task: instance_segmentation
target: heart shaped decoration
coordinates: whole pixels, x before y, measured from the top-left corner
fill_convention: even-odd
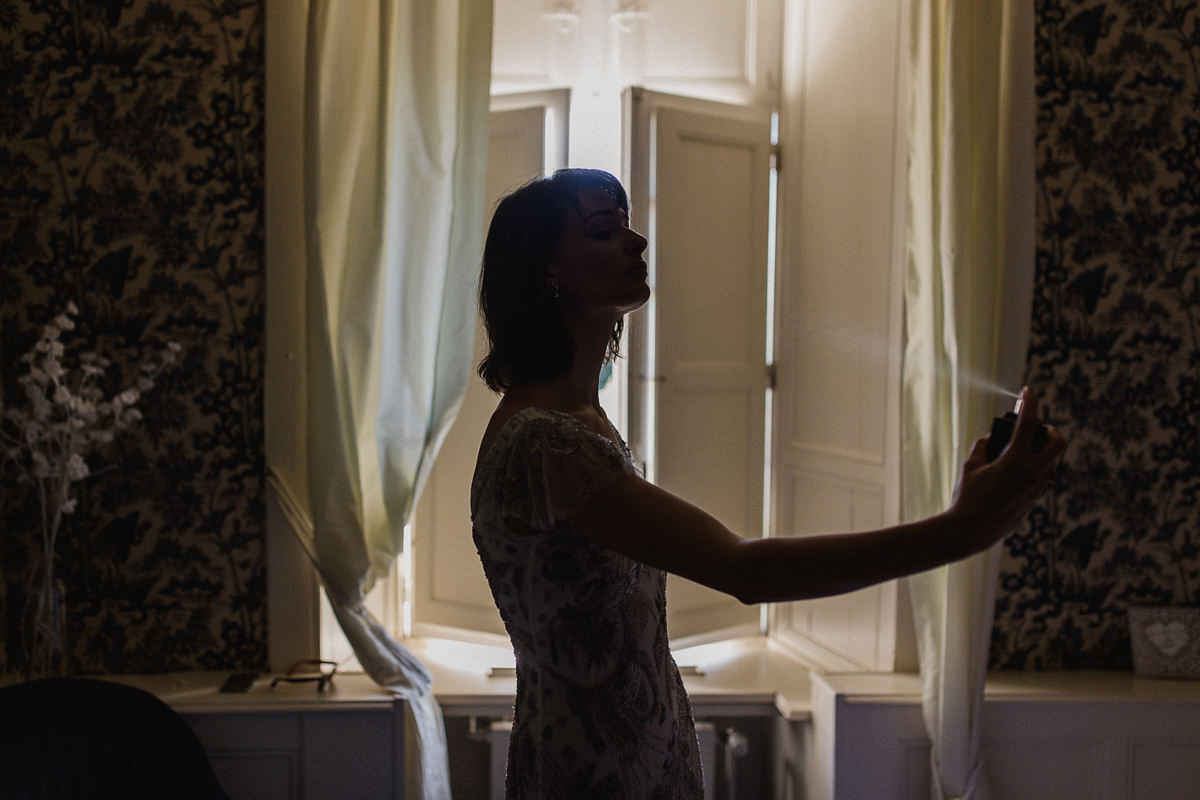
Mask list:
[[[1181,621],[1166,622],[1156,621],[1145,626],[1144,631],[1148,640],[1164,655],[1173,656],[1182,650],[1188,643],[1189,638],[1187,628]]]

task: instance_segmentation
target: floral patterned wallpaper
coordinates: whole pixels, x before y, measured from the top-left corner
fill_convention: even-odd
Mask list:
[[[1200,140],[1200,4],[1178,0],[1134,0],[1100,3],[1089,0],[1038,0],[1036,37],[1038,215],[1037,272],[1027,379],[1046,396],[1046,414],[1067,432],[1071,442],[1054,488],[1032,514],[1025,530],[1007,539],[992,645],[992,667],[1015,669],[1130,669],[1131,659],[1125,612],[1130,604],[1179,604],[1200,602]]]
[[[4,399],[12,405],[22,400],[18,357],[32,346],[42,326],[73,301],[79,311],[76,330],[63,337],[68,363],[83,350],[98,349],[112,361],[111,378],[152,358],[169,339],[181,344],[180,360],[139,403],[145,418],[89,461],[94,474],[80,484],[78,508],[65,521],[58,548],[58,569],[66,589],[67,646],[73,671],[107,673],[266,667],[263,465],[263,12],[260,0],[62,2],[58,0],[0,0],[0,269],[3,281],[0,315]],[[0,673],[20,668],[23,657],[17,632],[37,551],[38,502],[10,468],[0,476]]]

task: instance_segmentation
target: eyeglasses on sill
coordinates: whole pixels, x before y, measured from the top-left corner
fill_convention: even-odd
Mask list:
[[[319,659],[301,659],[292,664],[284,675],[274,677],[269,685],[273,690],[280,682],[293,683],[316,682],[318,692],[323,692],[331,683],[337,669],[338,663],[334,661]]]

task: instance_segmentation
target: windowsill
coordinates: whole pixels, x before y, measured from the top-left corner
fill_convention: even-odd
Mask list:
[[[674,656],[680,668],[696,717],[745,716],[780,716],[789,720],[807,720],[810,716],[810,672],[806,665],[765,637],[753,636],[676,650]],[[431,639],[411,638],[404,643],[434,674],[434,692],[447,716],[511,716],[515,694],[515,679],[508,670],[493,672],[493,666],[510,667],[514,663],[509,649]]]
[[[98,675],[98,679],[127,684],[150,692],[182,714],[207,714],[368,710],[389,710],[397,701],[396,695],[382,689],[363,673],[338,673],[325,691],[318,692],[315,683],[280,683],[275,689],[270,686],[272,675],[263,673],[245,693],[222,693],[218,689],[231,672],[185,672],[148,675]]]

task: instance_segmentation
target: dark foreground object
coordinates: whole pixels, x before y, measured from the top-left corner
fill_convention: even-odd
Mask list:
[[[81,678],[40,679],[0,689],[0,796],[8,800],[86,800],[105,798],[196,800],[229,800],[214,773],[199,739],[181,716],[155,696],[137,688],[106,681]]]

